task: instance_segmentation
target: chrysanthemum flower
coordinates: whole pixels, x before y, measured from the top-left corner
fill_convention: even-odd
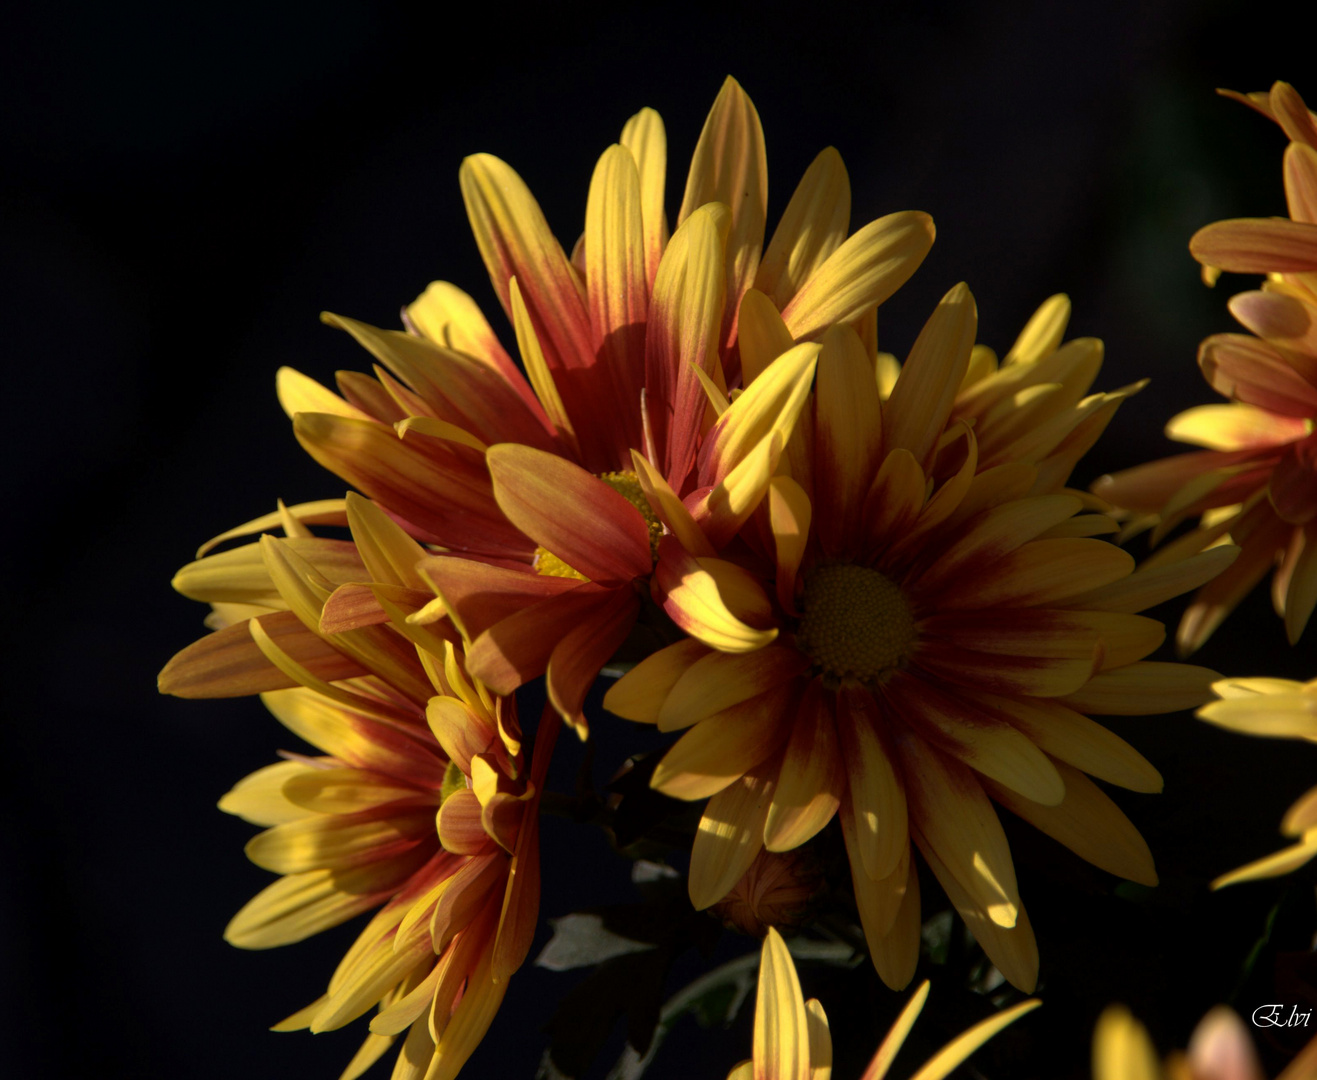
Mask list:
[[[1242,219],[1217,222],[1198,231],[1189,245],[1211,282],[1221,270],[1268,275],[1260,290],[1236,294],[1229,303],[1230,311],[1252,335],[1216,334],[1201,344],[1197,361],[1208,383],[1232,403],[1195,407],[1171,419],[1165,431],[1169,438],[1206,448],[1141,466],[1099,480],[1093,491],[1113,504],[1153,517],[1155,543],[1186,519],[1201,517],[1199,526],[1152,556],[1150,566],[1168,562],[1228,538],[1243,549],[1239,560],[1201,590],[1183,616],[1176,640],[1182,656],[1194,652],[1273,566],[1272,599],[1291,643],[1297,642],[1317,603],[1317,432],[1317,238],[1317,121],[1291,86],[1277,82],[1269,94],[1235,95],[1278,122],[1291,140],[1282,166],[1290,219]]]
[[[1204,1016],[1195,1029],[1186,1052],[1173,1054],[1162,1064],[1144,1025],[1122,1006],[1110,1006],[1101,1014],[1094,1033],[1093,1054],[1093,1080],[1266,1080],[1249,1035],[1238,1015],[1225,1005],[1214,1008]],[[1274,1080],[1307,1080],[1317,1073],[1317,1040],[1312,1040]]]
[[[826,1080],[831,1075],[832,1055],[831,1038],[826,1014],[817,999],[804,1000],[794,964],[782,937],[770,927],[762,946],[754,1029],[753,1058],[734,1067],[727,1080]],[[972,1026],[941,1049],[916,1072],[911,1080],[941,1080],[969,1058],[977,1049],[1016,1020],[1043,1004],[1034,998],[1018,1004]],[[887,1034],[860,1080],[883,1080],[923,1008],[930,988],[926,980],[916,991]]]
[[[1220,699],[1204,706],[1196,712],[1199,717],[1225,729],[1254,736],[1299,739],[1317,743],[1317,679],[1307,683],[1275,678],[1237,678],[1218,681],[1211,686]],[[1296,840],[1292,846],[1223,875],[1212,883],[1213,889],[1238,882],[1284,875],[1307,863],[1317,854],[1317,790],[1317,786],[1302,796],[1288,811],[1281,824],[1281,834]]]
[[[830,324],[856,324],[876,350],[875,309],[915,271],[934,239],[929,216],[912,212],[881,217],[849,237],[850,183],[836,150],[824,150],[804,175],[765,251],[767,163],[758,115],[739,85],[729,78],[712,109],[693,157],[675,232],[670,239],[664,212],[666,145],[663,123],[651,109],[636,114],[600,159],[590,184],[583,234],[568,257],[519,175],[487,153],[467,158],[459,173],[468,215],[493,285],[515,333],[524,375],[468,295],[447,282],[436,282],[405,311],[406,333],[332,316],[377,358],[376,377],[341,372],[338,395],[287,368],[280,374],[279,393],[301,443],[321,463],[379,503],[416,537],[454,553],[426,571],[471,642],[468,658],[472,672],[501,694],[546,671],[550,700],[584,734],[581,703],[592,680],[634,625],[661,528],[637,476],[636,455],[643,454],[663,488],[675,498],[697,497],[711,529],[735,531],[761,498],[812,373],[812,354],[804,348],[729,407],[727,424],[711,433],[706,388],[721,400],[796,342],[817,339]],[[745,302],[770,309],[787,340],[762,340],[740,329]]]
[[[1162,570],[1135,572],[1129,555],[1089,534],[1102,530],[1077,494],[1033,494],[1042,474],[1037,464],[1010,460],[980,471],[977,426],[950,421],[970,360],[977,316],[968,289],[958,285],[928,321],[885,402],[861,340],[850,327],[834,327],[824,338],[809,423],[798,428],[790,475],[774,476],[764,508],[724,549],[681,547],[689,527],[663,538],[655,581],[666,611],[690,636],[643,661],[610,689],[604,706],[622,716],[686,732],[654,771],[653,784],[672,797],[709,800],[691,852],[690,893],[697,908],[722,898],[762,848],[786,850],[806,842],[839,814],[860,910],[875,966],[890,986],[903,987],[913,975],[919,944],[918,880],[910,853],[912,839],[994,962],[1015,986],[1032,989],[1039,959],[993,799],[1099,866],[1138,881],[1156,881],[1148,848],[1126,818],[1085,773],[1140,792],[1160,790],[1160,775],[1135,750],[1084,714],[1155,714],[1200,704],[1213,674],[1205,669],[1143,660],[1164,639],[1161,624],[1134,614],[1217,574],[1235,553],[1218,549]]]
[[[464,671],[462,648],[404,620],[429,597],[413,568],[424,552],[399,526],[366,500],[351,495],[345,505],[355,542],[316,539],[284,511],[290,539],[273,537],[200,560],[181,571],[175,583],[185,594],[214,602],[222,628],[180,653],[161,674],[161,689],[187,696],[225,696],[259,691],[272,714],[324,756],[294,753],[244,779],[220,801],[221,808],[267,828],[246,846],[255,863],[282,876],[236,914],[224,936],[240,948],[264,948],[295,942],[370,910],[379,909],[345,955],[322,997],[276,1026],[276,1030],[336,1030],[378,1005],[369,1036],[342,1075],[359,1076],[406,1030],[394,1078],[453,1078],[482,1038],[534,936],[538,903],[538,795],[558,724],[555,715],[542,720],[531,775],[525,777],[514,702],[496,697]]]

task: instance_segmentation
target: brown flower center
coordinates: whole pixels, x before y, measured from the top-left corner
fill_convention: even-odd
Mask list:
[[[797,645],[829,675],[839,680],[847,677],[871,681],[899,664],[916,638],[914,619],[901,589],[879,571],[852,564],[841,563],[817,567],[806,577],[803,603],[804,613],[797,630]]]

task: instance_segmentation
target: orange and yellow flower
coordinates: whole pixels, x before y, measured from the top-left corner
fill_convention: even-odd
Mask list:
[[[525,775],[514,702],[493,695],[466,673],[461,646],[406,622],[405,615],[429,599],[413,569],[423,550],[377,507],[355,495],[345,505],[355,542],[316,539],[283,510],[290,538],[261,537],[261,541],[201,559],[182,570],[174,582],[185,594],[214,603],[217,631],[180,653],[161,674],[161,689],[188,697],[258,693],[278,720],[322,754],[294,753],[240,781],[221,801],[220,808],[266,828],[246,846],[252,862],[281,875],[234,916],[224,936],[240,948],[264,948],[296,942],[372,909],[379,909],[344,956],[323,996],[276,1026],[276,1030],[336,1030],[378,1006],[370,1033],[343,1076],[358,1077],[405,1031],[395,1078],[453,1078],[483,1037],[530,945],[536,924],[539,889],[537,804],[558,723],[553,713],[542,719],[530,776]]]
[[[1231,404],[1198,406],[1174,417],[1165,428],[1169,438],[1206,448],[1143,465],[1098,480],[1093,490],[1107,501],[1149,517],[1155,543],[1188,518],[1201,517],[1199,526],[1160,550],[1148,562],[1155,567],[1229,539],[1241,547],[1240,559],[1201,590],[1183,616],[1176,638],[1182,656],[1199,648],[1243,598],[1275,566],[1271,598],[1291,643],[1297,642],[1317,605],[1317,312],[1317,121],[1291,86],[1278,81],[1269,93],[1231,94],[1278,122],[1290,140],[1282,164],[1290,219],[1241,219],[1216,222],[1198,231],[1189,245],[1211,283],[1221,270],[1268,275],[1260,290],[1240,293],[1229,301],[1229,310],[1252,335],[1216,334],[1201,343],[1197,361],[1206,379]]]
[[[1218,1006],[1205,1015],[1194,1030],[1187,1051],[1173,1053],[1162,1064],[1145,1027],[1124,1006],[1108,1006],[1099,1018],[1094,1034],[1093,1051],[1093,1080],[1266,1080],[1249,1035],[1238,1015],[1227,1006]],[[1307,1080],[1317,1074],[1317,1039],[1313,1039],[1274,1080]]]
[[[321,463],[387,509],[412,535],[451,554],[428,565],[426,573],[445,602],[416,621],[453,615],[469,642],[470,670],[500,694],[546,672],[550,701],[584,735],[582,700],[599,669],[627,636],[641,607],[661,529],[648,497],[660,485],[667,497],[698,499],[708,529],[734,532],[762,497],[813,371],[808,348],[777,361],[797,341],[817,340],[831,324],[856,324],[876,357],[876,308],[915,272],[934,239],[929,216],[911,211],[882,217],[849,236],[850,189],[841,157],[829,147],[811,164],[764,250],[767,181],[763,134],[755,108],[736,82],[728,78],[710,113],[693,156],[675,233],[669,239],[664,207],[667,155],[664,127],[654,110],[641,110],[599,160],[590,184],[583,235],[568,257],[523,181],[508,165],[486,153],[469,157],[459,172],[467,212],[496,293],[516,335],[524,376],[469,296],[448,282],[435,282],[405,311],[406,332],[382,330],[333,315],[325,320],[347,330],[379,360],[375,376],[340,373],[338,394],[287,368],[280,374],[279,393],[301,443]],[[778,362],[753,394],[736,395],[771,359]],[[717,428],[706,391],[729,409]],[[770,314],[786,340],[758,333]],[[642,482],[637,475],[639,455],[655,475]]]
[[[1138,791],[1160,790],[1160,775],[1132,748],[1085,714],[1155,714],[1199,705],[1214,674],[1205,669],[1143,660],[1164,640],[1162,624],[1135,613],[1216,575],[1236,552],[1219,548],[1165,569],[1135,572],[1130,556],[1092,534],[1115,530],[1104,514],[1083,514],[1086,498],[1057,490],[1074,462],[1045,468],[1054,448],[1109,406],[1066,409],[1033,456],[980,466],[980,442],[1009,446],[1010,411],[988,408],[977,424],[953,418],[977,385],[964,390],[977,323],[973,298],[962,284],[949,293],[928,322],[884,401],[874,366],[854,329],[834,326],[822,341],[814,393],[765,502],[739,534],[716,548],[706,535],[672,519],[661,543],[654,588],[665,609],[689,637],[649,657],[610,688],[604,705],[618,715],[685,733],[654,771],[653,785],[673,797],[709,800],[694,843],[690,873],[691,900],[704,909],[725,895],[761,849],[787,850],[803,844],[839,815],[865,931],[878,973],[894,988],[909,983],[918,957],[920,910],[912,840],[995,964],[1014,985],[1032,990],[1039,960],[994,799],[1104,869],[1137,881],[1156,882],[1151,856],[1133,825],[1086,774]],[[1026,366],[1011,364],[992,378],[1017,379]]]
[[[794,962],[778,931],[769,927],[762,946],[755,1015],[752,1058],[734,1067],[727,1080],[827,1080],[831,1076],[832,1046],[827,1017],[818,999],[804,1000]],[[943,1080],[981,1046],[1020,1017],[1043,1004],[1031,998],[972,1026],[954,1039],[920,1067],[911,1080]],[[930,991],[926,980],[916,991],[876,1051],[860,1080],[883,1080],[921,1012]]]
[[[1275,678],[1234,678],[1213,683],[1212,689],[1220,698],[1198,709],[1198,717],[1228,730],[1259,737],[1288,738],[1317,742],[1317,679],[1307,683]],[[1290,807],[1281,824],[1282,834],[1296,841],[1292,846],[1223,875],[1211,883],[1214,889],[1239,882],[1283,875],[1307,863],[1317,854],[1317,790],[1315,786]]]

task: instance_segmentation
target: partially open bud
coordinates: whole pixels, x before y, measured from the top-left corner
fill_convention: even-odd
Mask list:
[[[823,869],[820,861],[807,846],[780,853],[762,850],[742,877],[724,899],[710,909],[728,928],[756,937],[764,937],[769,926],[788,931],[799,927],[808,916],[812,901],[821,890],[823,883]]]

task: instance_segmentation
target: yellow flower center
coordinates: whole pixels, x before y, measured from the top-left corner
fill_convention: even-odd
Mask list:
[[[900,588],[877,570],[851,564],[834,564],[817,567],[806,578],[803,602],[804,613],[797,630],[797,645],[829,675],[837,679],[848,678],[872,680],[898,665],[916,636],[913,616]]]
[[[663,525],[654,513],[634,472],[628,471],[602,473],[598,477],[620,494],[640,512],[647,524],[652,559],[657,559],[657,548],[663,533]],[[585,581],[590,580],[557,556],[541,546],[536,548],[534,566],[537,573],[543,576],[570,578]]]

